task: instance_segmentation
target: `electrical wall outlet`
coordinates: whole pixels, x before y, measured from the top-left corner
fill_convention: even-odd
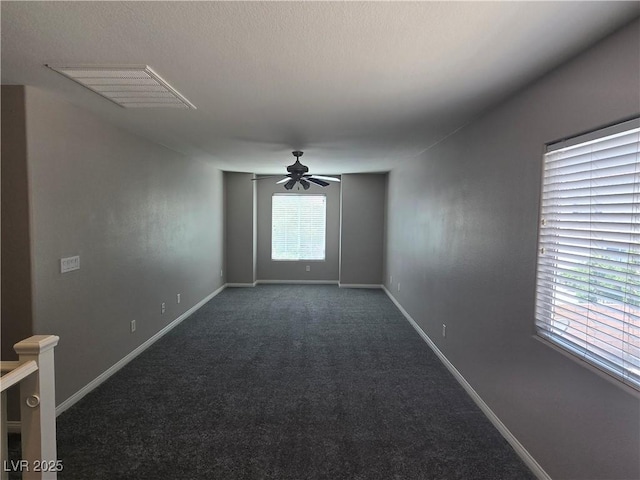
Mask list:
[[[179,292],[177,295],[177,303],[180,304],[181,300],[181,295]]]
[[[310,265],[306,265],[306,271],[309,272],[310,270]]]
[[[223,277],[223,271],[221,268],[220,273],[220,277]]]
[[[131,320],[130,325],[130,329],[131,333],[132,333],[136,331],[136,320],[134,319],[135,320]]]
[[[162,302],[164,303],[161,303],[161,314],[164,314],[166,310],[166,303]]]
[[[446,324],[442,324],[442,337],[446,337]]]

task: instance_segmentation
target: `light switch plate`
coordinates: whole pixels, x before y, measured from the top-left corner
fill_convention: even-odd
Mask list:
[[[78,270],[80,267],[80,257],[78,256],[71,257],[61,258],[60,263],[60,269],[61,273],[66,273],[74,270]]]

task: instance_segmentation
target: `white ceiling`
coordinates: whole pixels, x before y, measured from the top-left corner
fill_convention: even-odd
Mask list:
[[[208,159],[224,170],[279,174],[293,160],[291,149],[304,149],[303,162],[316,174],[386,171],[414,157],[479,113],[638,15],[639,2],[109,2],[1,2],[1,36],[2,84],[27,84],[49,90],[117,125],[183,153]],[[197,110],[165,109],[124,109],[43,66],[47,64],[147,64],[197,106]]]

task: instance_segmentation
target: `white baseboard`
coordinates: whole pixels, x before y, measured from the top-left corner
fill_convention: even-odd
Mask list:
[[[254,283],[228,283],[227,282],[226,287],[237,288],[250,287],[254,287],[256,286],[256,282],[252,282]]]
[[[379,284],[351,284],[339,283],[339,288],[353,288],[374,289],[379,289],[383,288],[383,286]]]
[[[179,324],[195,312],[210,300],[225,289],[227,285],[223,285],[181,315],[127,355],[64,401],[56,407],[56,416],[60,415],[109,378],[158,340],[168,332]]]
[[[491,409],[455,367],[438,348],[435,344],[409,314],[394,297],[388,289],[383,285],[383,289],[391,300],[432,350],[465,390],[471,398],[511,446],[522,460],[533,472],[539,480],[551,480],[551,478],[518,440]]]
[[[259,284],[331,284],[336,285],[339,283],[338,280],[257,280],[256,283]]]

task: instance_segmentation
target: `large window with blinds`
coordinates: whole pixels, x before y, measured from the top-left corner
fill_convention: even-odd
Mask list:
[[[549,146],[544,157],[544,166],[537,273],[536,324],[539,335],[640,391],[640,119],[631,121]]]
[[[287,260],[291,261],[304,260],[325,260],[326,228],[326,196],[322,194],[273,194],[272,199],[272,260]]]

